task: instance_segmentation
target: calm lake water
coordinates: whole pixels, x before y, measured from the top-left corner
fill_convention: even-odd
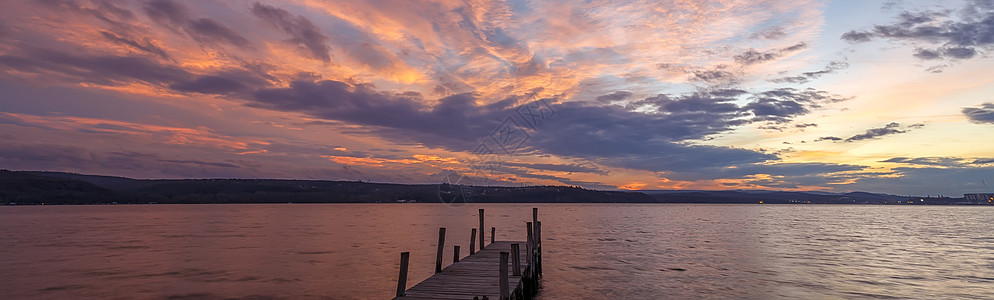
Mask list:
[[[451,207],[438,204],[285,204],[281,205],[157,205],[0,207],[0,299],[62,299],[85,298],[116,299],[224,299],[228,298],[357,299],[389,299],[395,293],[400,251],[411,251],[410,286],[432,275],[438,227],[447,227],[446,258],[451,260],[452,245],[460,245],[467,252],[471,228],[478,223],[477,208],[486,208],[487,227],[497,227],[497,240],[524,240],[525,222],[531,218],[531,207],[540,207],[544,244],[544,276],[540,299],[779,298],[920,298],[994,298],[994,207],[779,205],[658,205],[548,204],[532,205],[486,204]]]

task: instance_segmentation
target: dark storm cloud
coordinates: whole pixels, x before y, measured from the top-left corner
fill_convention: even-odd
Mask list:
[[[190,15],[189,9],[183,5],[170,0],[154,0],[149,2],[144,6],[144,10],[147,16],[153,20],[162,24],[180,27],[193,39],[203,44],[212,44],[219,40],[224,41],[236,46],[243,47],[249,47],[251,42],[233,30],[212,19],[206,18],[193,19]]]
[[[900,129],[900,124],[895,122],[887,124],[883,127],[867,129],[864,133],[855,135],[846,139],[845,138],[845,142],[853,142],[863,140],[871,139],[875,139],[883,136],[904,133],[909,131]],[[922,124],[914,124],[908,127],[910,128],[908,129],[919,128],[925,125]]]
[[[938,166],[962,166],[962,159],[953,157],[919,157],[915,158],[901,157],[896,157],[881,161],[882,162],[889,162],[896,163],[917,165]]]
[[[287,11],[283,9],[258,3],[255,3],[252,8],[253,14],[257,17],[268,22],[273,26],[282,30],[292,37],[287,41],[292,44],[304,47],[315,58],[328,62],[331,58],[329,54],[330,49],[329,44],[330,38],[326,35],[308,19],[300,15],[294,16]]]
[[[855,43],[871,41],[877,39],[906,40],[933,46],[933,48],[920,48],[915,51],[914,56],[920,59],[969,59],[977,56],[980,51],[990,49],[994,44],[994,7],[989,0],[972,0],[956,14],[940,11],[908,12],[901,13],[893,23],[884,25],[876,25],[871,29],[850,31],[840,36],[844,40]]]
[[[987,123],[990,124],[994,124],[994,103],[985,103],[977,107],[967,107],[962,109],[961,111],[971,122],[979,124]]]
[[[123,37],[113,33],[105,31],[100,31],[101,34],[107,39],[116,43],[126,45],[138,50],[158,56],[164,59],[171,60],[170,56],[163,49],[158,46],[148,38],[145,38],[140,41]]]
[[[790,53],[798,51],[807,48],[807,44],[802,42],[788,47],[761,52],[754,49],[750,49],[743,53],[736,55],[733,57],[735,61],[743,65],[750,65],[774,60]]]
[[[769,81],[777,83],[787,83],[802,84],[821,77],[849,67],[848,63],[844,61],[832,61],[823,69],[818,71],[804,72],[798,75],[772,79]]]

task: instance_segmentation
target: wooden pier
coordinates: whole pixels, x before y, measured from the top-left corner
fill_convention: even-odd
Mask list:
[[[476,241],[475,233],[480,232],[479,243],[484,243],[484,210],[480,209],[480,230],[472,229],[474,233],[470,240],[470,256],[459,258],[459,246],[454,246],[453,264],[441,269],[442,250],[445,242],[445,228],[440,228],[436,264],[436,274],[405,291],[409,258],[409,252],[402,253],[396,300],[445,299],[487,299],[491,300],[530,299],[537,293],[541,276],[541,223],[537,221],[537,208],[533,208],[533,221],[525,223],[528,235],[526,241],[494,241],[495,228],[491,228],[490,244],[474,253]]]

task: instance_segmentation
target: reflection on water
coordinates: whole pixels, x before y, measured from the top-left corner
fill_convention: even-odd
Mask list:
[[[389,299],[395,290],[399,252],[411,251],[410,285],[432,275],[437,227],[447,227],[447,252],[454,244],[468,250],[470,228],[477,223],[476,208],[487,208],[487,227],[496,226],[499,240],[523,239],[531,205],[490,204],[453,207],[431,204],[347,204],[293,205],[171,205],[0,207],[0,298],[210,298]],[[994,298],[994,216],[988,207],[932,207],[788,205],[665,205],[539,204],[543,226],[545,275],[540,299],[778,298]]]

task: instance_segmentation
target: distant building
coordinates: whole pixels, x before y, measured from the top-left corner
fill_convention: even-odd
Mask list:
[[[985,203],[990,204],[994,203],[994,193],[974,193],[970,194],[964,194],[964,199],[971,202],[975,201],[978,203]]]

